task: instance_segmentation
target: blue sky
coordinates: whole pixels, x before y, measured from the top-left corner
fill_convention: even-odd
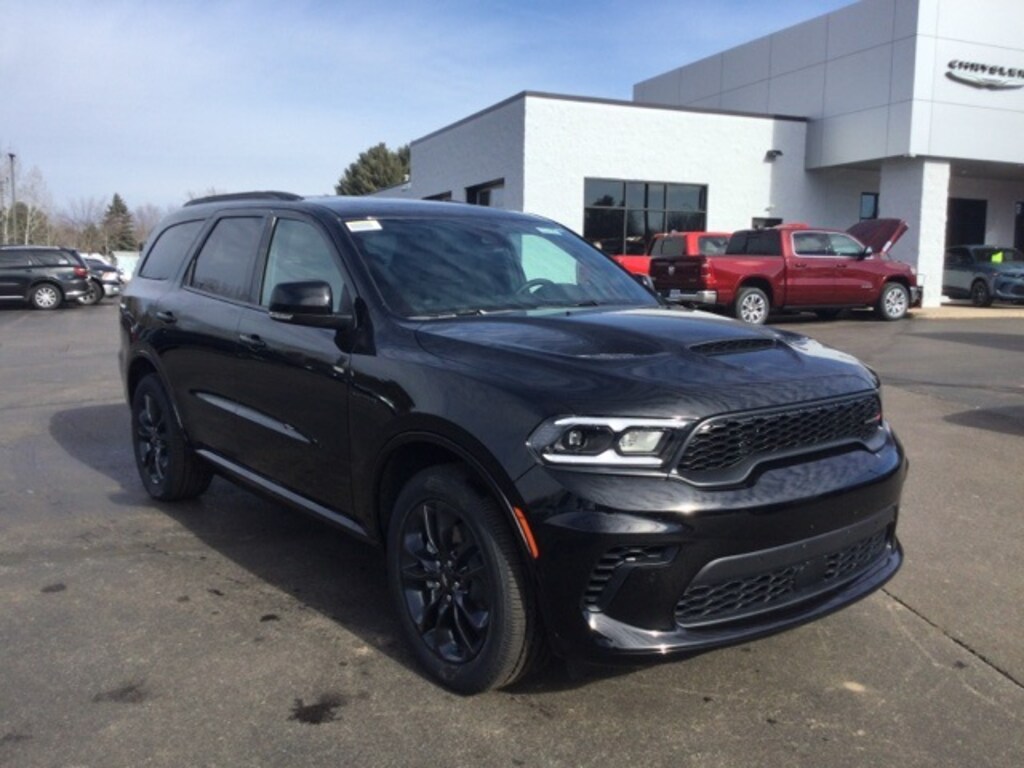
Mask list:
[[[192,193],[273,188],[308,194],[329,193],[345,168],[364,149],[383,140],[395,148],[524,90],[630,100],[633,83],[849,4],[851,0],[590,0],[497,2],[457,0],[427,2],[219,1],[0,0],[0,150],[17,153],[20,175],[37,167],[58,210],[83,199],[121,194],[130,207],[179,205]]]

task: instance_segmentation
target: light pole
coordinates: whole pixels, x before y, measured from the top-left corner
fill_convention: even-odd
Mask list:
[[[10,163],[10,177],[12,201],[10,217],[12,223],[10,227],[12,242],[16,242],[17,238],[16,225],[17,227],[16,208],[16,193],[15,170],[15,153],[11,152],[8,156]]]

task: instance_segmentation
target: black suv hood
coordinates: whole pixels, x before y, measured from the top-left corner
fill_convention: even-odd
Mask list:
[[[465,318],[425,323],[416,330],[421,347],[451,365],[472,369],[477,376],[521,389],[525,397],[577,414],[698,417],[723,412],[784,405],[866,391],[876,386],[871,373],[853,358],[798,335],[746,325],[707,313],[672,310],[588,310],[516,316]]]

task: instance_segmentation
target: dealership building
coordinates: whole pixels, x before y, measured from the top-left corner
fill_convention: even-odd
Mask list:
[[[610,253],[641,252],[656,231],[702,229],[721,232],[794,220],[844,229],[866,217],[905,218],[910,229],[892,250],[893,256],[915,265],[925,285],[925,306],[940,303],[943,248],[964,243],[1024,244],[1024,35],[1024,3],[1016,0],[865,0],[635,84],[631,101],[523,92],[411,143],[411,179],[384,195],[468,202],[536,213],[561,221]]]

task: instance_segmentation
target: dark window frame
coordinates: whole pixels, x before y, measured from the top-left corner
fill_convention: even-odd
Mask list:
[[[656,180],[618,179],[598,177],[584,177],[584,200],[583,237],[608,253],[646,254],[656,234],[678,231],[706,231],[709,185]],[[696,196],[695,205],[671,207],[670,200]]]

